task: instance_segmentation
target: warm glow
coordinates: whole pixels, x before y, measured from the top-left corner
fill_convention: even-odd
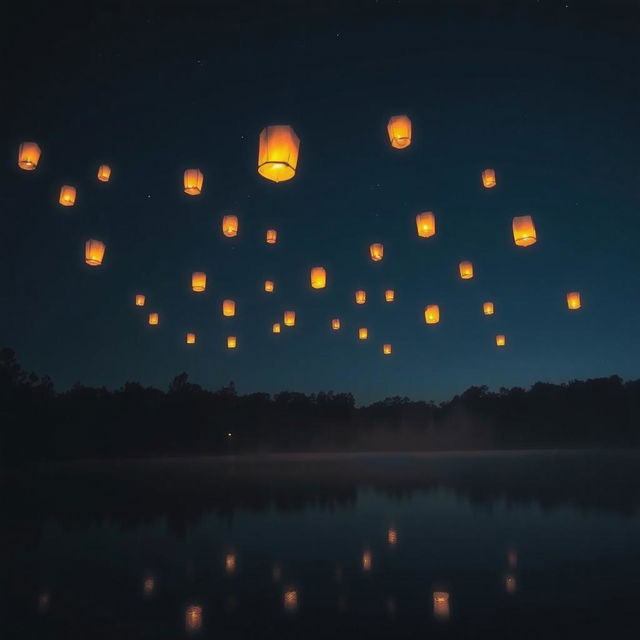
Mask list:
[[[495,169],[485,169],[482,173],[482,180],[484,188],[491,188],[496,186],[496,180]]]
[[[100,165],[97,175],[98,180],[102,182],[108,182],[110,178],[111,173],[111,169],[109,165]]]
[[[235,215],[224,215],[222,222],[222,230],[223,234],[227,237],[233,237],[237,236],[238,230],[238,217]]]
[[[145,295],[143,294],[136,294],[135,299],[135,305],[141,307],[145,305],[146,299]]]
[[[366,292],[363,290],[359,290],[355,292],[355,302],[358,304],[365,304],[366,300]]]
[[[283,605],[285,610],[289,612],[293,612],[297,610],[298,604],[298,595],[297,590],[290,588],[285,590],[283,596]]]
[[[77,190],[74,186],[67,185],[63,185],[60,190],[59,203],[63,206],[73,206],[75,203]]]
[[[311,287],[315,289],[320,289],[325,288],[326,284],[326,271],[324,267],[316,266],[311,269],[310,276]]]
[[[148,320],[148,324],[151,325],[158,325],[159,323],[159,315],[157,312],[153,312],[149,314]]]
[[[266,243],[271,244],[275,244],[277,241],[277,231],[274,229],[268,229],[266,233]]]
[[[339,318],[333,318],[331,322],[331,324],[332,330],[336,331],[339,330],[341,326],[341,322]]]
[[[537,237],[535,227],[531,215],[526,215],[524,216],[518,216],[513,218],[512,227],[514,241],[517,246],[527,247],[533,244],[537,241]]]
[[[397,530],[395,528],[391,527],[388,529],[387,536],[387,540],[389,545],[394,546],[397,544],[398,540]]]
[[[566,294],[567,307],[571,310],[576,310],[581,308],[581,296],[579,292],[575,291],[574,292],[570,292]]]
[[[267,179],[277,182],[289,180],[295,176],[298,161],[300,141],[293,128],[287,125],[266,126],[262,131],[259,138],[258,173]]]
[[[372,566],[372,556],[370,550],[364,550],[362,556],[361,562],[363,571],[367,572],[371,570]]]
[[[35,170],[38,164],[41,154],[41,150],[38,144],[34,142],[24,142],[19,146],[18,157],[18,166],[24,170]]]
[[[228,336],[227,339],[227,348],[230,349],[235,349],[237,345],[237,341],[236,336]]]
[[[517,586],[516,577],[510,574],[505,576],[505,588],[507,593],[511,595],[516,592]]]
[[[412,130],[411,119],[405,115],[395,115],[390,118],[387,127],[388,137],[393,148],[402,149],[407,147],[411,144]]]
[[[439,305],[433,304],[425,306],[424,315],[426,324],[436,324],[440,321],[440,316]]]
[[[202,607],[194,605],[187,607],[185,615],[185,628],[187,632],[194,632],[199,631],[202,627]]]
[[[199,195],[202,190],[204,177],[202,173],[199,169],[186,169],[184,172],[183,183],[184,181],[184,192],[193,196]]]
[[[151,576],[149,576],[144,579],[143,584],[143,594],[148,597],[152,595],[155,587],[155,579]]]
[[[264,284],[264,291],[270,293],[274,292],[275,287],[274,282],[269,280],[266,280]]]
[[[105,244],[98,240],[90,239],[85,242],[85,262],[91,266],[97,266],[101,265],[104,257],[105,249]]]
[[[285,326],[291,327],[295,325],[296,318],[296,314],[295,311],[289,310],[288,310],[284,312],[283,317],[283,322]]]
[[[366,340],[368,337],[368,329],[365,327],[359,328],[358,335],[358,336],[360,340]]]
[[[441,620],[448,620],[450,616],[449,598],[449,594],[446,592],[433,592],[433,600],[434,618]]]
[[[436,234],[436,226],[435,215],[431,212],[423,212],[416,215],[416,224],[418,236],[427,238]]]
[[[370,245],[370,256],[373,261],[382,261],[384,254],[384,249],[383,244],[379,243],[375,243]]]
[[[195,333],[187,333],[186,336],[186,343],[189,344],[195,344],[196,342],[196,337]]]
[[[494,303],[492,302],[484,302],[483,305],[483,314],[486,315],[493,315],[494,313]]]
[[[227,574],[231,574],[235,572],[236,566],[236,557],[235,553],[227,553],[225,556],[225,571]]]
[[[390,355],[392,352],[392,345],[390,344],[384,344],[383,347],[383,354],[386,355]]]
[[[206,274],[203,272],[193,272],[192,277],[192,290],[195,292],[201,292],[205,291],[206,287]]]
[[[393,302],[395,298],[395,294],[394,290],[390,289],[385,291],[385,301],[388,302]]]
[[[461,279],[469,279],[473,278],[474,272],[473,268],[473,264],[469,261],[462,261],[459,265],[459,271]]]
[[[273,323],[272,328],[272,333],[281,333],[281,327],[280,323]]]
[[[505,346],[506,344],[506,336],[502,334],[498,334],[497,336],[496,334],[496,345],[500,347]]]

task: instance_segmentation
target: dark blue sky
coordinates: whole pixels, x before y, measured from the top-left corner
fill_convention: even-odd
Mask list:
[[[240,391],[352,391],[361,403],[393,395],[441,401],[475,383],[498,387],[610,375],[639,376],[640,92],[637,74],[640,45],[632,38],[638,12],[621,5],[604,17],[595,2],[574,9],[570,2],[488,3],[484,9],[426,10],[426,5],[366,2],[308,10],[285,4],[225,8],[103,9],[101,14],[56,14],[28,8],[8,23],[7,92],[0,179],[0,258],[0,342],[14,348],[25,367],[51,375],[59,389],[77,382],[115,387],[130,379],[163,387],[179,372],[212,389],[234,380]],[[264,125],[292,124],[301,140],[298,174],[287,184],[268,183],[256,173],[257,136]],[[386,120],[397,112],[411,115],[414,144],[400,152],[389,147]],[[513,215],[533,215],[539,243],[526,249],[515,247],[510,234]],[[44,151],[36,172],[21,172],[14,163],[19,142],[34,139]],[[181,192],[182,170],[196,166],[206,174],[203,195],[193,198]],[[104,266],[92,269],[83,262],[84,241],[93,236],[107,243]],[[437,236],[427,240],[416,237],[414,217],[425,209],[437,214]],[[288,307],[297,310],[297,326],[274,337],[270,327]],[[229,240],[220,233],[221,216],[231,211],[240,217],[240,236]],[[328,289],[313,292],[308,283],[310,266],[327,267]],[[77,206],[63,209],[56,201],[63,183],[78,187]],[[210,279],[204,295],[190,292],[190,274],[203,269]],[[426,327],[422,311],[428,302],[441,305],[441,324]],[[476,278],[461,282],[456,271],[460,259],[473,260]],[[568,312],[564,295],[571,289],[582,292],[583,309]],[[237,317],[223,319],[219,308],[224,297],[237,300]],[[380,264],[368,260],[368,245],[383,241],[386,255]],[[483,190],[480,172],[494,166],[499,186]],[[94,177],[100,163],[112,165],[112,180],[104,185]],[[272,226],[280,232],[277,246],[264,244],[264,231]],[[352,293],[360,287],[369,293],[366,306],[355,306]],[[151,329],[145,322],[149,310],[161,312],[161,326]],[[486,299],[496,303],[496,315],[484,318],[480,307]],[[132,306],[137,291],[148,295],[145,310]],[[384,288],[396,289],[396,303],[383,303]],[[507,349],[495,348],[495,333],[507,334]],[[264,279],[276,280],[276,294],[262,292]],[[238,335],[238,350],[226,351],[228,334]],[[186,331],[198,333],[195,348],[184,345]],[[358,326],[368,326],[369,342],[357,341]],[[328,323],[341,316],[343,330],[334,334]],[[382,357],[383,342],[393,343],[393,357]],[[24,32],[32,34],[33,47],[19,46]]]

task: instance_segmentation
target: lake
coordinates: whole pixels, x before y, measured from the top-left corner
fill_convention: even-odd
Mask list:
[[[80,463],[2,473],[4,523],[0,525],[3,571],[8,581],[2,637],[47,639],[282,638],[635,638],[640,636],[640,454],[632,451],[304,455]]]

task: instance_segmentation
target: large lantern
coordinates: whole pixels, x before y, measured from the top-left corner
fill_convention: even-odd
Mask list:
[[[202,173],[199,169],[185,169],[183,178],[184,188],[184,192],[190,195],[195,196],[200,195],[203,187],[203,181],[204,177]]]
[[[435,215],[431,212],[423,212],[416,215],[416,227],[418,236],[427,238],[435,235],[436,227]]]
[[[459,265],[459,271],[461,279],[469,279],[473,278],[474,273],[473,264],[469,261],[462,261]]]
[[[576,310],[581,308],[581,297],[580,292],[574,291],[566,294],[567,307],[571,310]]]
[[[492,188],[496,186],[496,175],[494,169],[489,168],[482,171],[482,180],[484,188]]]
[[[395,297],[395,293],[393,289],[389,289],[385,291],[385,301],[388,302],[394,302]]]
[[[288,310],[284,312],[283,317],[283,322],[285,326],[291,327],[295,325],[296,318],[296,314],[295,311],[289,310]]]
[[[159,323],[159,315],[157,312],[153,312],[149,314],[148,319],[148,324],[151,325],[158,325]]]
[[[517,246],[527,247],[535,243],[537,239],[535,227],[531,215],[526,215],[524,216],[518,216],[513,218],[512,227],[514,241]]]
[[[298,160],[300,141],[293,128],[287,125],[266,126],[262,131],[259,138],[258,173],[267,179],[277,182],[287,181],[295,176]]]
[[[105,249],[105,244],[98,240],[90,239],[85,242],[85,262],[91,266],[97,266],[101,265],[104,257]]]
[[[236,304],[234,300],[230,299],[225,299],[222,306],[223,316],[227,317],[231,317],[235,316],[236,310]]]
[[[264,288],[265,292],[271,293],[274,292],[275,286],[273,281],[267,280],[264,283]]]
[[[272,333],[281,333],[281,327],[280,323],[273,323],[272,326]]]
[[[494,313],[494,303],[489,301],[483,303],[483,314],[486,315],[493,315]]]
[[[340,329],[341,325],[341,322],[339,318],[333,318],[331,322],[331,326],[332,330],[336,331]]]
[[[355,292],[355,302],[360,305],[365,304],[366,300],[366,292],[363,290],[359,290]]]
[[[384,248],[382,243],[375,243],[370,245],[370,256],[373,261],[382,261],[384,254]]]
[[[266,243],[269,244],[275,244],[277,241],[277,231],[274,229],[268,229],[266,233]]]
[[[406,115],[395,115],[390,118],[387,126],[387,130],[391,146],[398,149],[402,149],[407,147],[411,144],[412,132],[412,127],[410,118]]]
[[[424,315],[426,324],[436,324],[440,321],[440,316],[439,305],[435,304],[425,306]]]
[[[383,354],[386,355],[390,355],[392,352],[392,345],[387,343],[388,344],[383,344]]]
[[[238,217],[235,215],[224,215],[222,222],[222,230],[223,234],[227,237],[235,237],[238,232]]]
[[[236,336],[228,336],[227,339],[227,348],[230,349],[235,349],[237,345],[237,341]]]
[[[195,292],[204,292],[206,288],[206,273],[202,272],[193,272],[192,277],[192,290]]]
[[[111,169],[109,165],[104,164],[99,167],[97,175],[98,180],[102,182],[106,182],[110,181]]]
[[[72,206],[75,204],[76,196],[76,187],[68,185],[63,185],[61,188],[59,198],[59,203],[63,206]]]
[[[366,340],[368,337],[368,329],[365,327],[359,328],[358,335],[358,336],[360,340]]]
[[[310,279],[311,287],[315,289],[320,289],[325,288],[326,284],[326,270],[322,267],[317,266],[312,268],[310,274]]]
[[[35,170],[38,164],[41,154],[41,150],[38,144],[34,142],[24,142],[19,146],[18,157],[18,165],[21,169],[30,171],[31,170]]]
[[[196,336],[195,333],[190,332],[186,334],[186,343],[189,344],[195,344],[196,340]]]
[[[145,305],[146,299],[145,295],[143,294],[136,294],[135,297],[135,305],[141,307]]]
[[[497,346],[502,347],[506,345],[506,336],[503,334],[498,334],[495,339],[496,343]]]

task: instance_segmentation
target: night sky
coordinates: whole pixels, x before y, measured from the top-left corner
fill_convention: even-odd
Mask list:
[[[30,6],[3,19],[2,144],[0,148],[0,344],[13,347],[24,367],[52,377],[60,390],[76,383],[117,387],[129,379],[163,388],[181,370],[209,389],[234,381],[239,391],[353,391],[359,404],[394,395],[441,401],[473,384],[495,388],[618,374],[626,378],[639,376],[640,84],[638,78],[640,11],[635,3],[541,2],[437,3],[303,3],[135,5],[100,3],[85,12]],[[258,134],[268,124],[291,124],[302,141],[297,176],[287,183],[270,183],[256,172]],[[413,144],[404,150],[391,149],[385,128],[389,116],[406,113],[413,119]],[[527,213],[535,219],[539,242],[526,249],[513,245],[511,217]],[[26,139],[39,142],[43,154],[36,172],[16,167],[18,144]],[[93,236],[107,243],[104,265],[95,269],[84,264],[84,242]],[[198,166],[205,175],[203,194],[193,198],[182,191],[182,171]],[[415,215],[427,209],[436,213],[437,235],[427,240],[416,237]],[[297,325],[273,336],[270,328],[286,308],[297,310]],[[78,187],[77,205],[65,209],[56,202],[62,183]],[[241,233],[225,239],[219,227],[224,213],[238,214]],[[316,292],[309,287],[309,268],[326,266],[328,287]],[[203,270],[209,278],[205,294],[191,292],[191,272]],[[441,323],[427,327],[422,310],[429,303],[440,304]],[[374,264],[367,255],[370,242],[384,242],[385,260]],[[581,291],[583,308],[569,312],[564,297],[571,289]],[[472,260],[476,278],[465,282],[458,277],[458,262]],[[483,189],[481,170],[495,167],[498,187]],[[222,318],[222,299],[236,299],[237,317]],[[102,162],[112,167],[111,182],[99,183],[95,173]],[[265,230],[274,227],[280,233],[276,246],[264,243]],[[367,305],[357,307],[352,296],[360,287],[368,292]],[[146,325],[149,311],[160,312],[160,327]],[[484,300],[495,302],[495,316],[482,316]],[[276,281],[276,294],[263,293],[264,279]],[[238,336],[237,350],[226,350],[226,335]],[[148,295],[143,310],[132,304],[138,292]],[[396,290],[396,303],[384,303],[384,289]],[[508,336],[504,350],[494,346],[497,332]],[[334,315],[343,321],[340,333],[329,329]],[[197,333],[197,345],[185,345],[186,331]],[[357,341],[360,326],[369,328],[369,341]],[[384,342],[394,345],[391,358],[381,355]]]

